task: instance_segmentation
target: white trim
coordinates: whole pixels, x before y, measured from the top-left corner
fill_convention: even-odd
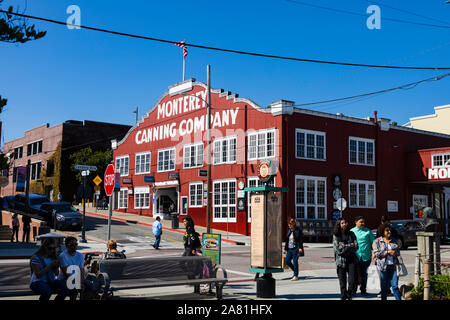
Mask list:
[[[140,175],[147,174],[151,173],[151,151],[146,151],[144,152],[140,152],[135,154],[135,175]],[[137,170],[138,167],[137,162],[137,157],[140,156],[146,156],[148,153],[149,157],[149,171],[141,172],[138,173]]]
[[[238,189],[237,183],[237,179],[223,179],[221,180],[213,180],[211,185],[212,189],[212,212],[213,222],[221,222],[236,223],[237,221],[237,187]],[[229,185],[230,181],[235,183],[235,203],[230,205],[229,204],[225,205],[221,203],[222,201],[222,190],[220,190],[220,203],[219,205],[215,205],[214,188],[215,184],[217,184],[228,183],[228,193],[227,198],[228,200],[229,190]],[[216,207],[220,208],[227,206],[228,208],[233,207],[235,208],[235,217],[230,219],[229,215],[229,211],[227,212],[228,218],[227,220],[227,217],[223,218],[222,215],[222,211],[220,214],[220,218],[216,218],[214,212]]]
[[[369,166],[374,167],[375,165],[375,140],[373,139],[364,138],[352,136],[348,136],[348,158],[349,164],[354,165]],[[352,162],[351,160],[350,151],[350,141],[353,140],[357,141],[356,145],[357,149],[356,150],[356,162]],[[372,143],[373,145],[373,159],[372,164],[368,164],[367,161],[367,143]],[[364,142],[365,144],[364,159],[364,163],[360,163],[358,162],[359,152],[359,143],[357,142]]]
[[[129,154],[125,155],[117,156],[115,159],[114,166],[115,164],[115,170],[117,170],[117,162],[118,158],[119,160],[123,159],[128,158],[128,164],[127,173],[126,175],[121,172],[120,173],[120,177],[125,177],[129,175],[130,159]],[[119,166],[119,172],[120,170],[120,164]]]
[[[134,187],[134,194],[149,193],[150,193],[150,186],[137,186],[139,187]]]
[[[188,207],[191,208],[202,208],[203,206],[203,182],[201,181],[199,182],[195,182],[189,183],[189,190]],[[195,202],[197,202],[197,186],[200,185],[201,185],[201,201],[200,205],[196,204],[195,205],[191,205],[191,186],[192,186],[195,185]]]
[[[366,180],[348,179],[348,200],[349,208],[359,208],[376,209],[377,205],[376,196],[377,198],[376,191],[376,181]],[[365,201],[366,205],[362,207],[359,203],[359,185],[360,185],[363,184],[366,186],[365,191]],[[373,185],[374,195],[374,205],[373,207],[369,207],[369,198],[368,193],[369,189],[368,187],[369,185]],[[351,200],[351,184],[356,184],[356,205],[352,205]]]
[[[295,185],[294,194],[294,215],[295,219],[300,221],[307,220],[311,220],[311,218],[308,218],[308,212],[307,207],[314,207],[315,215],[314,220],[320,220],[327,221],[327,178],[325,177],[310,176],[302,175],[295,175],[294,181]],[[297,203],[297,179],[301,179],[305,181],[304,188],[304,203]],[[307,201],[308,194],[307,185],[307,181],[314,181],[314,204],[308,204]],[[324,182],[324,204],[318,204],[318,199],[317,184],[318,180]],[[297,207],[304,207],[304,218],[297,218]],[[318,208],[324,208],[324,218],[318,218]]]
[[[175,171],[176,165],[176,147],[168,147],[170,148],[159,149],[157,152],[157,172],[164,172]],[[160,152],[170,151],[172,150],[174,151],[173,165],[174,165],[173,169],[170,168],[170,152],[169,153],[169,169],[167,170],[161,169],[163,170],[159,170],[159,156]],[[164,158],[163,161],[164,163]]]
[[[248,151],[247,155],[246,155],[249,161],[264,159],[269,159],[273,158],[277,156],[277,137],[276,132],[277,132],[276,128],[266,128],[268,129],[263,129],[249,132],[248,130],[246,134],[247,136]],[[266,134],[265,149],[266,147],[265,155],[259,157],[258,152],[258,135],[263,133]],[[271,133],[269,132],[273,133],[273,155],[269,157],[268,155],[267,157],[267,133]],[[250,137],[253,137],[251,136],[256,136],[256,157],[252,158],[250,156]]]
[[[119,209],[128,209],[129,195],[128,188],[121,188],[119,192],[118,193],[118,205]],[[127,194],[125,198],[126,200],[126,206],[121,206],[121,199],[122,195],[120,194],[124,191],[127,191]]]
[[[449,156],[450,158],[450,152],[443,152],[445,153],[441,153],[431,154],[431,167],[434,168],[447,168],[450,166],[450,162],[449,164],[447,164],[444,162],[444,158],[445,156]],[[440,166],[435,166],[434,163],[434,157],[436,157],[437,156],[442,156],[442,163],[444,163]],[[450,159],[446,161],[449,162],[450,160]]]
[[[200,168],[204,166],[204,143],[202,142],[195,142],[197,143],[188,144],[183,146],[183,169],[189,169]],[[197,147],[201,145],[202,147],[202,162],[201,164],[197,164],[194,166],[186,166],[185,157],[186,152],[186,148],[189,148],[194,147],[194,157],[196,162],[197,162],[198,156],[197,151]]]
[[[321,161],[325,161],[327,160],[326,151],[327,150],[326,143],[326,132],[310,130],[307,129],[297,128],[295,130],[295,158],[297,159],[312,160]],[[316,142],[316,136],[318,135],[323,136],[324,140],[324,158],[322,159],[317,158],[317,146],[315,143],[314,148],[314,158],[311,158],[307,157],[307,140],[306,135],[308,134],[313,134],[315,137],[314,141]],[[297,134],[298,132],[306,134],[305,135],[305,157],[299,157],[297,154]]]
[[[237,154],[238,146],[237,141],[238,143],[237,135],[231,135],[233,136],[228,136],[220,138],[216,138],[212,143],[213,149],[212,160],[212,164],[214,165],[233,164],[237,162]],[[225,162],[222,162],[222,157],[221,155],[220,157],[220,161],[217,163],[215,163],[215,144],[217,141],[220,145],[220,154],[222,155],[222,142],[224,141],[228,141],[227,150],[227,159],[231,158],[230,148],[231,144],[229,142],[234,139],[235,141],[235,147],[234,161],[229,160]]]
[[[134,200],[134,209],[150,209],[150,193],[148,192],[141,192],[137,193],[135,187]],[[144,204],[142,207],[138,206],[136,206],[136,201],[137,203],[138,198],[142,198],[143,197],[144,199]],[[148,202],[148,206],[145,205],[145,198],[147,198]]]

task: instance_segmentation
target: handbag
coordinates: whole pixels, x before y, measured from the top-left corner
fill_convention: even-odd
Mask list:
[[[396,265],[396,269],[398,277],[402,277],[408,275],[408,272],[406,266],[404,265],[402,257],[400,255],[396,258],[398,259],[398,263]]]
[[[288,270],[289,268],[289,267],[286,262],[286,257],[284,256],[282,256],[282,267],[284,270]]]

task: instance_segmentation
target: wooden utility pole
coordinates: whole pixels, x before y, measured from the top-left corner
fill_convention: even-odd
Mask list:
[[[208,138],[207,145],[207,155],[208,153],[207,162],[207,220],[207,233],[211,233],[211,205],[212,199],[211,166],[211,88],[210,69],[210,65],[207,65],[207,140]]]
[[[424,262],[424,300],[430,300],[430,291],[431,287],[430,282],[430,262],[431,262],[429,258],[427,258]]]

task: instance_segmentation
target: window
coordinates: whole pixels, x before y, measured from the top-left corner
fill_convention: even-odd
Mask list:
[[[351,137],[349,139],[349,161],[351,164],[368,165],[374,165],[374,140]]]
[[[40,179],[41,167],[41,162],[36,162],[38,163],[32,163],[30,167],[30,180],[35,180]]]
[[[23,146],[18,147],[14,148],[14,159],[21,159],[23,156]]]
[[[42,153],[42,140],[41,140],[39,141],[38,141],[31,143],[27,145],[27,156],[29,156],[37,154]]]
[[[199,167],[203,166],[203,143],[196,143],[198,144],[193,144],[184,146],[184,163],[183,167],[186,168],[192,168]]]
[[[434,168],[449,167],[450,165],[450,153],[447,153],[443,154],[436,154],[432,155],[432,167]]]
[[[19,168],[15,167],[13,169],[13,183],[16,183],[17,181],[17,180],[18,172],[17,174],[18,169]]]
[[[358,208],[376,208],[376,197],[375,182],[371,181],[349,180],[349,198],[350,200],[349,207]]]
[[[248,137],[249,146],[248,157],[249,160],[255,160],[269,158],[275,156],[275,129],[271,129],[269,130],[262,130],[249,134]]]
[[[128,208],[128,189],[121,189],[119,192],[119,209],[124,209]]]
[[[321,160],[325,160],[325,133],[323,132],[313,131],[300,129],[296,129],[296,157],[299,158]]]
[[[46,177],[53,177],[54,175],[55,168],[55,164],[54,159],[50,159],[52,160],[47,160],[47,166]]]
[[[263,182],[257,177],[249,177],[247,181],[247,186],[250,187],[259,187],[264,186],[264,182]],[[251,209],[251,201],[250,196],[251,198],[251,192],[247,192],[248,204],[248,222],[252,221],[251,220],[251,212],[250,207]],[[274,187],[275,185],[275,178],[272,178],[267,185],[270,186]]]
[[[158,172],[171,171],[175,169],[175,148],[169,148],[171,149],[159,150],[158,153]]]
[[[200,183],[192,183],[190,184],[189,193],[189,207],[201,207],[203,206],[202,201],[203,197],[202,192],[203,194],[203,182],[198,182]]]
[[[236,137],[227,137],[222,139],[215,139],[214,144],[214,157],[213,161],[214,165],[217,165],[231,163],[236,163],[236,141],[237,141]]]
[[[142,153],[136,154],[135,161],[135,165],[136,169],[135,173],[138,174],[143,174],[150,173],[150,165],[151,153],[149,152],[144,152],[146,153]]]
[[[137,209],[148,209],[150,206],[150,189],[147,185],[146,187],[135,187],[134,190],[134,208]]]
[[[128,176],[129,172],[129,156],[127,155],[125,156],[117,157],[116,160],[116,172],[119,172],[121,177],[124,176]]]
[[[324,220],[327,218],[326,213],[326,177],[298,176],[296,176],[295,200],[296,206],[296,211],[295,213],[296,219],[315,219]]]
[[[213,208],[214,212],[213,221],[216,222],[236,222],[236,180],[231,180],[227,181],[213,181]]]

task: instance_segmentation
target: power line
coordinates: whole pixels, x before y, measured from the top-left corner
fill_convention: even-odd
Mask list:
[[[304,2],[295,0],[284,0],[286,1],[294,4],[312,7],[325,10],[342,13],[352,15],[366,17],[367,19],[367,15],[359,13],[346,10],[339,9],[322,6]],[[418,25],[429,27],[441,28],[446,29],[450,29],[450,25],[441,25],[431,24],[416,22],[405,20],[391,18],[383,17],[383,20],[393,21],[394,22]]]
[[[376,65],[372,64],[366,64],[320,60],[313,59],[289,57],[245,51],[213,47],[188,43],[185,43],[185,45],[196,48],[239,54],[269,58],[293,61],[314,63],[347,66],[359,67],[376,68],[397,69],[422,70],[450,70],[450,67],[427,67],[405,66]],[[86,26],[76,25],[65,22],[39,17],[15,13],[9,13],[4,10],[0,10],[0,12],[6,13],[32,19],[44,21],[57,24],[77,27],[89,30],[102,32],[117,35],[165,43],[172,44],[179,43],[175,41],[144,36],[120,32],[104,29]]]
[[[334,99],[315,102],[306,103],[293,105],[296,106],[296,107],[314,105],[334,102],[346,100],[374,95],[385,93],[392,91],[401,89],[403,90],[407,90],[415,88],[415,87],[421,83],[431,81],[438,81],[450,75],[450,73],[447,73],[442,75],[410,83],[396,87],[382,90],[374,92],[357,95],[348,97]]]

